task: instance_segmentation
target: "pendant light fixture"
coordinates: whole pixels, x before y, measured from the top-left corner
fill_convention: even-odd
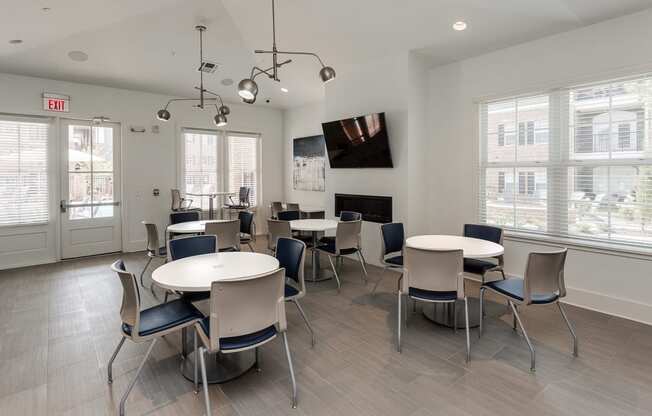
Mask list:
[[[278,51],[276,43],[275,12],[275,0],[271,0],[272,4],[272,27],[273,37],[272,50],[254,50],[256,54],[272,54],[272,66],[266,69],[262,69],[256,66],[252,68],[249,78],[242,79],[238,85],[238,93],[245,103],[252,104],[254,103],[259,90],[255,79],[259,74],[264,74],[274,81],[280,81],[278,77],[278,69],[293,61],[289,59],[279,63],[278,59],[279,55],[306,55],[315,57],[321,65],[319,76],[321,80],[325,83],[330,81],[336,77],[335,71],[331,66],[326,66],[319,56],[315,53],[309,52],[287,51]]]
[[[224,104],[220,95],[204,88],[203,79],[204,72],[210,73],[214,72],[216,68],[215,63],[204,61],[203,56],[203,33],[207,27],[200,25],[194,27],[199,33],[199,41],[200,63],[198,70],[200,73],[200,83],[199,87],[195,87],[199,92],[199,98],[186,98],[172,99],[168,101],[164,108],[158,111],[156,116],[158,120],[165,121],[170,120],[171,116],[168,108],[172,102],[183,101],[194,101],[199,102],[194,107],[204,110],[206,105],[214,106],[217,113],[213,119],[214,124],[219,127],[226,126],[228,121],[226,116],[230,114],[230,108]],[[206,93],[215,97],[205,97]]]

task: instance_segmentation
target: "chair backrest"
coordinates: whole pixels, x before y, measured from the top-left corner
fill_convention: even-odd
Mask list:
[[[278,239],[276,251],[276,257],[279,262],[281,268],[285,269],[286,278],[290,278],[299,290],[299,296],[303,296],[305,292],[304,265],[305,259],[306,244],[299,240],[285,237]]]
[[[289,211],[300,211],[300,205],[297,203],[287,203],[286,206],[286,210]]]
[[[180,212],[174,212],[170,213],[170,224],[176,224],[185,222],[196,221],[200,220],[200,215],[199,211],[184,211]]]
[[[463,234],[464,236],[493,242],[497,244],[502,244],[503,238],[503,229],[498,227],[491,226],[482,224],[464,224]]]
[[[205,235],[215,235],[217,238],[218,250],[222,250],[234,248],[239,250],[240,244],[240,238],[239,234],[240,230],[240,219],[235,220],[214,222],[207,222],[205,228]]]
[[[240,187],[239,190],[239,203],[242,205],[247,205],[249,204],[249,200],[250,188],[248,187]]]
[[[284,211],[281,211],[277,213],[277,218],[278,220],[287,221],[299,220],[300,218],[300,211],[296,210],[290,211],[292,210],[288,210]]]
[[[524,277],[524,303],[528,304],[532,303],[532,296],[538,294],[544,294],[557,293],[560,298],[566,296],[566,291],[564,277],[565,262],[567,254],[567,249],[562,249],[557,251],[545,252],[533,252],[529,254]]]
[[[111,265],[111,270],[117,273],[123,288],[123,294],[120,314],[122,322],[132,327],[132,337],[137,337],[139,333],[140,303],[140,295],[136,278],[134,274],[127,271],[124,264],[123,260],[119,259]]]
[[[179,189],[171,189],[171,197],[172,201],[171,206],[172,211],[176,211],[181,209],[182,200],[181,195]]]
[[[199,236],[195,236],[178,238],[170,240],[169,243],[170,255],[172,260],[177,260],[188,257],[197,255],[213,253],[217,252],[217,237],[214,235],[203,235]]]
[[[243,280],[216,281],[211,284],[211,299],[209,323],[210,327],[210,344],[211,350],[219,350],[219,338],[234,337],[253,333],[275,325],[278,331],[285,331],[287,326],[285,311],[284,288],[285,270],[281,268],[268,274]]]
[[[276,201],[271,203],[271,217],[273,218],[277,218],[277,216],[278,212],[283,211],[283,206],[282,202]]]
[[[290,225],[288,221],[279,220],[273,219],[268,219],[267,223],[268,225],[268,249],[275,250],[277,243],[278,238],[292,238],[292,235]]]
[[[336,244],[336,253],[339,254],[341,250],[353,248],[359,248],[360,235],[362,222],[360,220],[356,221],[341,221],[337,223],[335,246]]]
[[[387,254],[393,253],[402,252],[405,238],[404,235],[404,227],[402,223],[390,223],[386,224],[382,224],[380,228],[381,230],[381,241],[382,245],[381,256],[381,262]]]
[[[250,212],[244,211],[239,211],[238,215],[240,222],[240,232],[244,234],[249,234],[247,235],[253,236],[252,226],[254,218],[254,214]]]
[[[405,259],[404,263],[405,273],[402,283],[402,291],[407,292],[410,287],[431,291],[442,292],[457,292],[458,299],[464,299],[463,250],[446,250],[438,251],[417,249],[410,247],[405,247]]]
[[[160,248],[158,232],[157,226],[155,223],[151,223],[146,221],[142,221],[142,224],[145,225],[147,234],[147,245],[146,250],[151,254],[158,254]]]
[[[357,212],[349,211],[341,211],[340,214],[340,221],[357,221],[362,220],[362,214]]]

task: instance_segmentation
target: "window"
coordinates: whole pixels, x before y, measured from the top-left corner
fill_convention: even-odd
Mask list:
[[[194,200],[192,206],[207,210],[209,206],[209,201],[207,196],[200,197],[195,195],[204,194],[208,194],[216,192],[221,188],[218,185],[218,137],[215,132],[194,130],[188,129],[183,131],[184,163],[183,170],[184,174],[183,176],[184,190],[186,194],[197,194],[188,196],[188,198]]]
[[[652,79],[641,78],[553,91],[547,94],[483,103],[480,110],[480,220],[486,223],[503,226],[511,230],[617,244],[649,245],[652,241],[652,150],[649,140],[652,109]],[[497,139],[501,124],[505,135],[515,129],[518,146],[509,146],[506,137],[502,144]]]
[[[49,199],[48,180],[48,144],[49,122],[0,118],[0,225],[8,225],[31,224],[47,222],[49,218],[48,203]]]
[[[251,206],[257,205],[258,191],[258,136],[250,135],[245,135],[229,133],[227,137],[229,176],[229,191],[233,192],[237,195],[240,187],[250,187],[249,202]]]

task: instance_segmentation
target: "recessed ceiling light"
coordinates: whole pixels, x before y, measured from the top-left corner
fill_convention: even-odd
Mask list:
[[[233,85],[234,81],[234,80],[230,78],[226,78],[221,80],[221,84],[225,86],[229,86]]]
[[[458,31],[462,31],[466,29],[467,28],[467,24],[463,21],[457,21],[452,26],[454,30]]]
[[[11,39],[13,40],[9,40],[9,44],[19,44],[23,43],[23,40],[19,39]]]
[[[49,7],[43,7],[42,10],[44,12],[48,12],[52,9]]]
[[[287,88],[283,87],[281,87],[281,91],[285,93],[289,92],[289,90]]]
[[[72,60],[78,62],[84,62],[88,60],[88,56],[85,52],[81,51],[71,51],[68,53],[68,57]]]

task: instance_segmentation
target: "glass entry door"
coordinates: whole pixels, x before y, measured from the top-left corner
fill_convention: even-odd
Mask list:
[[[63,134],[62,177],[62,199],[60,204],[61,218],[62,258],[72,258],[121,251],[121,226],[119,158],[120,130],[116,123],[105,123],[97,124],[85,121],[67,120],[62,123]]]

